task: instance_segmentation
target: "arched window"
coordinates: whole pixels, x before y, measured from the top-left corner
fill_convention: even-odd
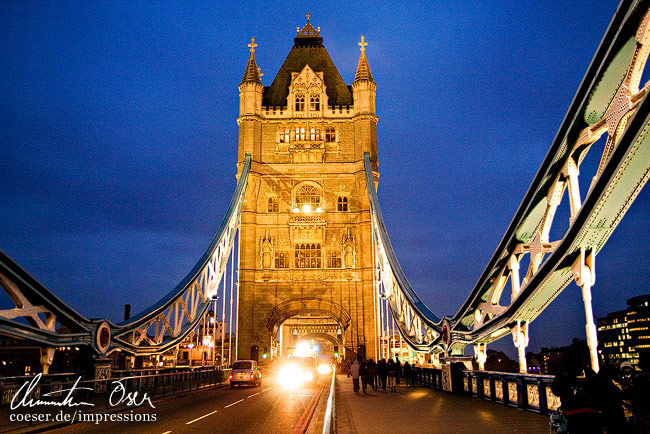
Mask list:
[[[325,141],[328,142],[335,142],[336,140],[336,131],[334,127],[326,127],[325,132]]]
[[[348,198],[344,196],[339,196],[337,202],[337,211],[348,211]]]
[[[279,212],[279,203],[277,197],[273,196],[268,198],[268,212],[271,213],[275,213]]]
[[[310,131],[310,140],[313,141],[319,141],[320,139],[320,129],[318,128],[314,128],[312,127]]]
[[[295,268],[321,268],[321,247],[320,243],[302,243],[295,245]]]
[[[289,268],[289,260],[290,258],[287,252],[277,252],[275,258],[275,268],[278,269],[282,269]]]
[[[302,94],[297,94],[295,97],[295,111],[304,111],[305,109],[305,96]]]
[[[304,141],[305,139],[305,128],[303,127],[296,127],[295,132],[295,140],[300,140]]]
[[[320,111],[320,96],[318,95],[311,95],[310,100],[310,110],[313,111]]]
[[[295,196],[296,203],[296,207],[300,210],[305,211],[307,206],[309,211],[313,211],[317,208],[321,206],[321,194],[320,189],[314,186],[310,185],[304,185],[298,189]]]

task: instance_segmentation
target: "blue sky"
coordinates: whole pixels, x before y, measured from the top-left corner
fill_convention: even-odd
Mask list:
[[[61,2],[3,2],[0,6],[0,153],[2,172],[0,179],[0,247],[54,292],[86,316],[120,320],[124,303],[132,303],[134,313],[148,306],[175,286],[201,255],[219,225],[235,185],[239,83],[247,60],[250,37],[256,36],[256,58],[268,86],[292,46],[296,26],[303,26],[308,10],[345,82],[351,83],[358,60],[360,35],[365,35],[370,66],[377,84],[378,144],[381,174],[379,196],[391,239],[407,276],[423,299],[437,315],[454,314],[487,264],[544,156],[618,3],[613,1],[499,2],[428,2],[401,4],[386,1],[345,4],[334,2],[194,2]],[[626,298],[650,292],[647,261],[650,194],[644,190],[599,256],[593,302],[596,316],[625,307]],[[569,343],[573,336],[584,336],[584,316],[579,289],[571,284],[531,326],[531,349]],[[495,346],[513,352],[510,337]]]

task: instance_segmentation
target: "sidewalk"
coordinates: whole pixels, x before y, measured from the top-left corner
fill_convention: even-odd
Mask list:
[[[381,391],[376,392],[369,388],[367,396],[361,393],[355,394],[352,390],[352,379],[344,375],[337,375],[336,401],[337,423],[338,434],[423,433],[431,434],[440,433],[446,434],[479,432],[483,434],[506,434],[510,433],[545,434],[549,432],[549,417],[470,397],[443,392],[423,387],[406,387],[403,382],[397,386],[397,392]]]

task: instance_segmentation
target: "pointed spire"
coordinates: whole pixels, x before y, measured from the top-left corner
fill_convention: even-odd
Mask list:
[[[242,83],[253,81],[261,84],[261,77],[260,68],[256,64],[254,53],[258,44],[255,44],[255,38],[251,37],[251,43],[247,45],[250,49],[250,56],[242,79]]]
[[[366,48],[367,44],[363,35],[362,34],[361,40],[358,44],[360,47],[361,54],[355,76],[354,82],[362,80],[367,80],[371,82],[374,82],[367,59],[365,53]]]

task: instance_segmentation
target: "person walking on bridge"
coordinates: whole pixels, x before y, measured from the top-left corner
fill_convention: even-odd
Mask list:
[[[359,363],[356,359],[352,365],[351,364],[350,371],[350,375],[352,376],[353,384],[353,390],[356,394],[360,391],[359,390],[360,366]]]

